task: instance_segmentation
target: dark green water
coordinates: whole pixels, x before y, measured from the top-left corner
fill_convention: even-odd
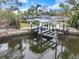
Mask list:
[[[55,57],[56,55],[58,59],[79,59],[79,38],[75,38],[71,37],[66,39],[67,38],[62,39],[62,38],[58,40],[59,43],[61,43],[57,45],[57,50],[56,47],[53,47],[54,42],[53,44],[53,39],[48,39],[42,38],[42,41],[41,38],[34,37],[30,36],[28,37],[24,36],[26,37],[22,36],[24,37],[19,37],[12,39],[8,39],[4,40],[4,39],[0,41],[0,59],[55,59]]]

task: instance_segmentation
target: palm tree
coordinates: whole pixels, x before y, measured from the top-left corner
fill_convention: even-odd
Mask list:
[[[62,9],[63,7],[64,13],[66,14],[66,18],[67,17],[69,9],[69,7],[66,3],[66,5],[62,3],[59,5]]]
[[[73,5],[73,8],[71,9],[76,10],[78,9],[77,6],[78,8],[77,4],[78,6],[77,0],[67,0],[64,2],[71,4],[69,5]]]
[[[70,13],[69,20],[68,22],[71,27],[78,28],[79,24],[79,21],[78,23],[79,20],[78,21],[79,18],[79,12],[78,14],[79,10],[79,6],[78,8],[79,4],[78,2],[77,4],[77,0],[67,0],[65,1],[74,7],[72,8]]]

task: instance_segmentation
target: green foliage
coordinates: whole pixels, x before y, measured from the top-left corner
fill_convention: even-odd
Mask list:
[[[73,5],[76,3],[76,0],[65,0],[65,2],[70,4]]]
[[[42,13],[43,11],[42,10],[38,10],[39,6],[40,7],[42,6],[38,4],[35,6],[31,6],[27,11],[28,15],[35,16],[39,16],[40,15],[39,11],[40,12]]]
[[[26,23],[26,20],[21,20],[21,23]]]
[[[37,45],[32,45],[30,48],[30,50],[34,52],[35,53],[44,53],[42,52],[46,51],[46,47],[41,47],[41,45],[39,44],[35,44]]]
[[[73,5],[73,9],[72,7],[71,10],[77,10],[78,8],[78,3],[79,5],[78,0],[66,0],[66,3],[70,3],[68,4]]]
[[[9,11],[0,10],[0,20],[4,20],[10,24],[13,23],[11,24],[15,24],[16,20],[14,19],[16,19],[16,15],[13,13]]]
[[[35,25],[39,25],[39,21],[36,21],[32,23]]]
[[[46,13],[51,16],[55,16],[56,14],[56,12],[50,11]]]
[[[13,13],[9,11],[4,10],[0,10],[0,21],[4,21],[9,24],[10,27],[15,26],[12,28],[16,28],[17,18],[17,16]]]
[[[63,8],[65,7],[65,6],[62,2],[59,6]]]
[[[69,16],[69,21],[68,22],[69,25],[74,28],[78,28],[79,25],[79,20],[78,19],[79,19],[79,12],[78,12],[79,11],[79,7],[78,7],[79,5],[78,5],[79,3],[78,4],[76,0],[65,0],[65,1],[67,4],[62,3],[60,5],[61,8],[63,9],[65,14],[66,14],[66,16]],[[69,8],[69,5],[73,5],[73,7],[72,8]],[[68,5],[68,4],[70,4]]]
[[[62,59],[69,59],[70,53],[66,51],[65,50],[62,54]]]
[[[70,15],[70,17],[68,23],[71,27],[78,28],[78,23],[79,25],[78,20],[78,12],[76,11],[72,11]]]
[[[67,17],[69,9],[69,6],[66,4],[61,3],[59,6],[64,10],[64,13]]]

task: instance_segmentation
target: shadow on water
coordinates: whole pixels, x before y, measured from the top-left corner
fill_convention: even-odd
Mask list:
[[[11,38],[4,40],[4,39],[0,41],[0,59],[79,59],[78,57],[79,53],[79,47],[78,49],[79,41],[78,39],[79,39],[79,38],[71,38],[67,38],[67,41],[64,37],[63,40],[61,36],[61,38],[59,38],[57,45],[55,41],[54,43],[54,39],[51,39],[47,38],[47,39],[43,37],[36,35],[27,35],[29,36],[24,36],[20,37],[22,36],[14,38],[11,39]],[[63,42],[63,47],[61,43]],[[56,57],[58,58],[55,58]]]

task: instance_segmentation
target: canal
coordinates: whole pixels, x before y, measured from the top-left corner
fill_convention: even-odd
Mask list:
[[[34,35],[36,36],[29,35],[27,36],[18,37],[11,39],[4,39],[0,41],[0,59],[79,59],[79,37],[75,37],[71,36],[67,37],[62,38],[64,37],[59,37],[57,40],[58,43],[55,44],[55,42],[52,42],[55,40],[51,39],[48,38],[48,39],[42,37],[41,39],[41,37]]]

